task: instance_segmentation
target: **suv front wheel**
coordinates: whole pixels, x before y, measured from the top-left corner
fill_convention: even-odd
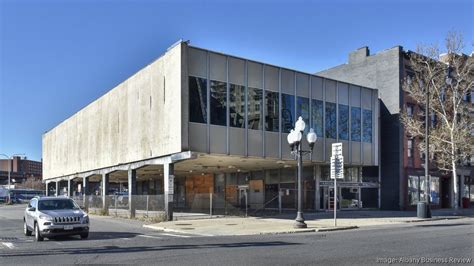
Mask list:
[[[43,241],[44,239],[41,235],[38,224],[36,223],[34,224],[35,234],[35,240],[38,241]]]
[[[25,236],[30,236],[32,235],[32,231],[30,230],[29,229],[26,223],[26,221],[24,221],[24,232]]]

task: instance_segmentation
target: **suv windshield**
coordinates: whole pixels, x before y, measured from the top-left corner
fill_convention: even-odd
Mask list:
[[[64,210],[79,209],[78,205],[73,201],[70,199],[52,199],[50,200],[40,200],[38,203],[38,210]]]

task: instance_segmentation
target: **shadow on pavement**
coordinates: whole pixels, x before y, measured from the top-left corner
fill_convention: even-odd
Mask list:
[[[82,248],[62,248],[56,249],[35,251],[30,250],[20,251],[16,250],[14,253],[8,254],[1,254],[2,257],[42,256],[49,255],[72,255],[102,254],[125,253],[150,252],[156,252],[172,250],[195,250],[202,249],[225,248],[237,248],[260,247],[269,247],[282,246],[299,245],[299,243],[293,243],[281,241],[269,241],[265,242],[250,242],[228,243],[216,244],[176,245],[152,246],[127,247],[109,246]]]
[[[136,233],[120,232],[90,232],[89,235],[88,240],[106,240],[124,238],[131,238],[141,234]],[[75,235],[70,235],[72,236],[59,236],[51,238],[51,240],[60,241],[81,241],[80,237]],[[86,240],[81,240],[84,241],[88,241]]]
[[[472,224],[464,223],[453,223],[451,224],[430,224],[416,225],[416,227],[450,227],[457,226],[470,225]]]

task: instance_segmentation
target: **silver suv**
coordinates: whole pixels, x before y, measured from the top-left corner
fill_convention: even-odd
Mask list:
[[[66,197],[34,197],[29,203],[25,211],[24,218],[24,232],[26,236],[31,236],[33,231],[37,241],[43,241],[44,237],[51,238],[56,236],[73,235],[80,235],[81,239],[85,239],[88,238],[89,232],[89,218],[87,214],[81,210],[77,203],[71,199]]]

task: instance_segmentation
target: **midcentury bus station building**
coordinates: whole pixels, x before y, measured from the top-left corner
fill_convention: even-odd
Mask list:
[[[313,153],[305,158],[303,174],[303,205],[307,212],[331,208],[333,184],[329,177],[329,163],[332,143],[342,142],[346,176],[338,184],[339,208],[376,208],[380,207],[379,140],[379,103],[377,90],[251,60],[190,46],[188,42],[179,41],[156,60],[43,135],[43,177],[50,193],[61,193],[61,189],[70,195],[95,194],[105,196],[117,189],[128,191],[130,214],[134,215],[133,195],[164,195],[165,209],[194,210],[207,207],[204,195],[212,194],[216,201],[214,207],[219,208],[219,204],[238,208],[245,204],[249,209],[296,209],[296,163],[290,153],[287,136],[299,115],[305,120],[308,129],[313,127],[318,137]]]

